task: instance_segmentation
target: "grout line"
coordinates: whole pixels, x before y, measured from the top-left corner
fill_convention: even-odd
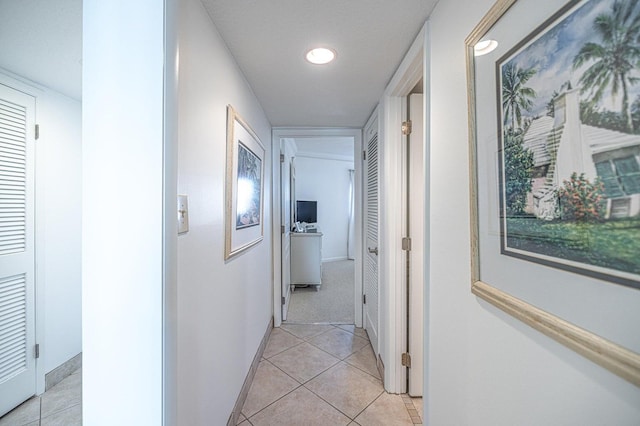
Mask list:
[[[420,415],[416,407],[415,406],[413,398],[407,394],[402,394],[402,398],[405,403],[405,407],[411,419],[413,424],[423,424],[423,420]],[[411,412],[415,412],[415,416],[413,413]]]
[[[73,404],[52,412],[48,414],[44,418],[48,418],[54,415],[56,415],[75,407],[83,405],[82,404],[82,402],[78,402],[78,403]],[[40,420],[41,422],[43,418],[42,415],[41,413]]]
[[[345,413],[337,407],[336,407],[330,402],[325,399],[320,395],[316,393],[311,389],[307,388],[304,384],[303,387],[324,402],[337,411],[342,414],[349,419],[349,420],[354,421],[355,417],[351,417],[346,413]]]
[[[333,329],[328,329],[314,335],[303,337],[298,336],[291,332],[286,330],[286,328],[280,327],[284,329],[283,330],[288,332],[296,337],[305,341],[306,342],[310,341],[309,340],[331,331]],[[311,324],[296,324],[299,325],[313,325]],[[332,327],[336,328],[335,326]]]
[[[355,419],[367,409],[384,394],[387,392],[383,389],[381,393],[375,398],[358,413],[353,419],[355,422]]]
[[[269,407],[273,405],[301,387],[303,387],[303,385],[298,383],[298,381],[294,379],[298,385],[293,389],[274,401],[264,407],[253,414],[249,417],[243,413],[241,408],[241,414],[252,424],[251,420],[249,419],[255,416]]]

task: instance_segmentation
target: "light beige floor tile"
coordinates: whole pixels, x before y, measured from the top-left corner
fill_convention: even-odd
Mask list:
[[[254,426],[273,425],[289,425],[322,426],[329,425],[336,426],[349,424],[351,420],[305,388],[301,387],[255,415],[249,419]]]
[[[400,395],[394,395],[384,392],[355,419],[361,426],[386,426],[390,425],[399,426],[411,426],[413,423],[411,418]]]
[[[78,374],[72,374],[50,389],[41,396],[41,414],[42,418],[46,417],[54,413],[79,404],[82,402],[82,385],[82,376]]]
[[[82,407],[80,403],[76,405],[48,416],[41,419],[41,426],[78,426],[82,425]]]
[[[249,418],[253,415],[267,406],[298,387],[300,384],[273,365],[268,361],[264,361],[259,364],[252,384],[241,412],[245,417]]]
[[[0,417],[0,426],[14,426],[25,425],[32,422],[40,420],[40,397],[33,397],[26,401],[2,417]]]
[[[305,384],[304,386],[316,394],[352,419],[380,395],[383,391],[382,382],[362,371],[343,362],[341,362]]]
[[[303,343],[287,350],[271,358],[269,361],[301,383],[304,383],[326,370],[340,361],[339,359],[307,343]]]
[[[40,421],[38,420],[33,422],[32,422],[25,425],[23,426],[40,426]]]
[[[306,340],[317,335],[324,333],[331,330],[335,328],[333,325],[323,324],[289,324],[283,323],[281,327],[283,329],[299,338]]]
[[[248,420],[244,420],[243,422],[238,425],[240,426],[252,426]]]
[[[267,345],[263,354],[263,358],[267,359],[294,346],[303,342],[304,341],[300,339],[280,328],[274,328],[270,335]]]
[[[326,351],[339,358],[343,359],[370,343],[366,340],[358,337],[353,334],[339,328],[334,329],[308,340],[308,342],[321,349]]]
[[[344,361],[366,372],[379,379],[380,377],[377,367],[374,353],[370,345],[366,345],[361,349],[353,354]]]
[[[423,400],[420,396],[419,398],[412,398],[413,404],[424,424],[424,413]]]
[[[368,336],[366,332],[367,331],[362,328],[358,328],[354,326],[356,325],[350,324],[340,324],[342,325],[338,325],[338,327],[353,334],[357,335],[357,336],[365,339],[368,340]]]

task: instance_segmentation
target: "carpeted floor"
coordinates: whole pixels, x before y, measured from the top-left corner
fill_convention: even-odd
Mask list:
[[[298,287],[291,295],[287,320],[288,323],[331,323],[354,324],[354,287],[355,273],[353,260],[343,260],[323,263],[322,268],[322,284],[317,292],[314,287],[302,288]]]

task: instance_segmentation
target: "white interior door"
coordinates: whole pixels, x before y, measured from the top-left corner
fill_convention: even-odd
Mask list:
[[[379,316],[378,260],[378,234],[379,186],[378,171],[379,167],[378,144],[377,130],[374,135],[367,140],[365,165],[366,171],[366,200],[365,205],[366,229],[364,253],[364,292],[365,296],[364,313],[364,323],[374,351],[377,357],[379,350],[378,344]]]
[[[35,394],[36,384],[35,353],[35,296],[34,292],[35,256],[34,191],[34,158],[35,98],[0,84],[0,416]]]
[[[292,187],[291,183],[294,176],[293,164],[290,157],[284,154],[285,149],[281,149],[281,166],[281,227],[282,267],[282,320],[286,321],[291,292],[291,246],[290,241],[292,202]]]
[[[412,130],[408,138],[409,188],[409,233],[411,240],[411,250],[409,254],[409,284],[408,288],[409,296],[408,347],[411,358],[411,368],[409,368],[409,386],[408,393],[412,396],[423,396],[423,322],[424,263],[425,181],[424,145],[423,100],[423,94],[411,94],[409,98],[409,117],[412,123]]]

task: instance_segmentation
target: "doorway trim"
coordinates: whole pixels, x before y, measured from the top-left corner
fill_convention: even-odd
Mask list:
[[[429,21],[427,21],[411,46],[387,87],[381,100],[380,119],[381,124],[383,167],[381,193],[381,216],[384,222],[381,226],[381,245],[387,249],[380,266],[381,284],[386,288],[382,290],[385,297],[381,301],[381,335],[380,350],[385,358],[386,365],[384,381],[386,391],[393,393],[406,393],[407,374],[406,369],[402,364],[402,353],[406,351],[407,343],[406,331],[407,327],[406,253],[402,249],[402,243],[406,222],[406,211],[399,209],[395,206],[405,206],[404,158],[403,139],[401,125],[406,113],[406,97],[420,80],[424,79],[424,103],[425,151],[424,166],[427,171],[425,180],[424,291],[423,309],[424,315],[424,333],[423,338],[424,370],[425,375],[423,397],[427,398],[428,346],[429,318],[428,314],[429,280],[429,177],[428,170],[430,145],[429,140],[429,63],[428,59],[429,33]]]
[[[282,324],[281,305],[282,290],[281,255],[280,220],[281,216],[280,183],[280,140],[284,138],[352,137],[354,141],[354,160],[355,172],[354,185],[356,189],[355,194],[355,270],[355,297],[354,306],[356,327],[362,327],[362,260],[360,255],[362,243],[362,129],[356,128],[308,128],[274,127],[272,131],[271,153],[272,175],[272,266],[273,307],[274,326],[278,327]]]

